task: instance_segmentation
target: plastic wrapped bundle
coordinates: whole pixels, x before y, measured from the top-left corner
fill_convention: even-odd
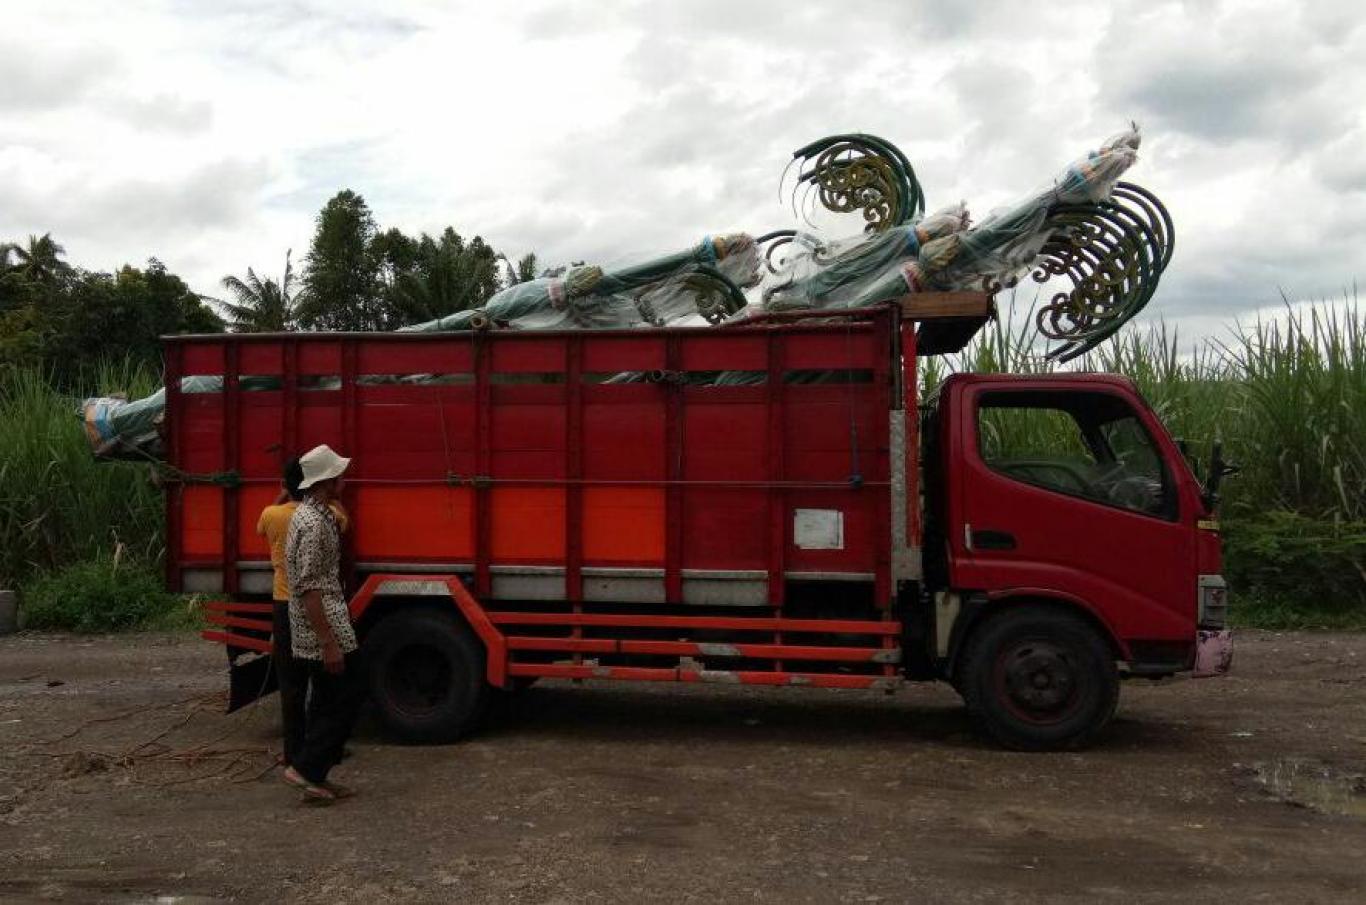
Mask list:
[[[936,212],[922,220],[851,238],[829,242],[809,233],[798,232],[784,238],[782,263],[769,273],[761,292],[764,307],[771,311],[818,308],[855,308],[896,297],[906,292],[900,273],[903,263],[917,258],[923,246],[965,229],[970,221],[966,207],[961,203]]]
[[[828,243],[802,232],[783,237],[785,258],[763,290],[764,307],[772,312],[797,308],[855,308],[882,302],[910,292],[997,288],[1014,282],[1025,271],[1036,264],[1049,241],[1058,242],[1059,225],[1049,217],[1061,210],[1085,207],[1088,211],[1111,197],[1118,179],[1135,161],[1140,139],[1136,126],[1109,139],[1096,150],[1069,165],[1051,185],[972,227],[962,204],[945,209],[916,223],[894,226],[854,239]]]
[[[1170,218],[1154,195],[1118,180],[1135,161],[1141,137],[1134,126],[1072,163],[1048,186],[971,227],[966,207],[960,203],[923,217],[924,194],[906,157],[891,142],[866,134],[835,135],[807,145],[793,154],[797,172],[794,201],[800,211],[810,199],[835,213],[862,215],[863,234],[833,241],[788,228],[755,239],[747,234],[709,236],[689,249],[619,269],[577,265],[561,275],[515,284],[493,295],[480,307],[403,329],[407,331],[440,332],[486,329],[592,329],[727,323],[752,310],[835,310],[868,307],[916,292],[954,290],[997,291],[1031,270],[1036,281],[1070,280],[1071,290],[1056,293],[1037,315],[1036,327],[1054,346],[1050,354],[1066,359],[1079,355],[1111,335],[1148,302],[1171,255],[1173,230]],[[109,396],[87,400],[81,411],[89,441],[98,456],[158,456],[164,391],[135,402]],[[185,392],[218,390],[219,377],[191,377],[183,385]],[[721,375],[719,383],[750,379],[738,373]],[[431,379],[427,374],[396,378],[415,383]]]
[[[107,458],[137,457],[141,455],[159,457],[161,450],[160,426],[165,404],[165,388],[132,403],[122,396],[86,398],[79,409],[88,441],[95,456]]]
[[[594,266],[575,266],[562,277],[544,278],[517,284],[495,294],[481,308],[462,311],[436,320],[402,329],[409,332],[448,332],[496,327],[520,329],[593,329],[662,326],[699,318],[709,323],[719,323],[746,307],[743,288],[758,283],[759,261],[755,240],[746,234],[711,235],[689,250],[610,272]],[[165,392],[164,388],[134,403],[117,396],[86,399],[79,410],[93,454],[101,458],[158,459],[162,454],[160,428],[165,406]],[[218,392],[222,387],[221,377],[195,376],[182,380],[183,393]],[[243,378],[244,388],[278,389],[278,377]],[[411,382],[422,382],[426,375],[408,375]]]
[[[433,321],[404,328],[403,332],[445,332],[497,326],[525,329],[591,329],[663,326],[695,315],[717,324],[746,305],[742,289],[758,281],[759,262],[754,239],[746,234],[711,236],[687,251],[610,272],[596,266],[576,266],[561,277],[545,277],[511,286],[495,294],[480,308],[459,312]]]
[[[159,459],[163,452],[160,428],[162,423],[165,405],[165,389],[161,388],[143,399],[129,402],[124,396],[91,397],[84,400],[77,412],[83,423],[87,439],[96,457],[116,459]],[[222,391],[222,378],[215,376],[190,376],[181,379],[181,392],[186,394],[215,393]],[[243,389],[254,390],[279,389],[279,378],[255,376],[242,378],[239,382]]]

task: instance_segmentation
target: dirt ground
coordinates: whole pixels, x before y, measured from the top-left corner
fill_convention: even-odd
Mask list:
[[[1242,633],[1231,678],[1126,683],[1117,720],[1102,745],[1083,753],[1028,755],[998,751],[973,736],[957,698],[944,686],[911,686],[896,695],[729,687],[551,683],[529,690],[496,712],[480,737],[449,748],[390,745],[364,724],[336,777],[359,788],[361,795],[327,810],[301,806],[271,768],[277,717],[275,698],[227,717],[221,713],[222,649],[186,636],[130,636],[88,639],[29,635],[0,639],[0,901],[625,902],[629,901],[914,902],[1164,902],[1203,897],[1242,902],[1363,902],[1366,888],[1366,635]]]

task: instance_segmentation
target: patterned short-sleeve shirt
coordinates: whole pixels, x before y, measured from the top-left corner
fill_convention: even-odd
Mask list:
[[[327,506],[310,497],[302,501],[292,516],[285,545],[285,559],[289,588],[289,611],[294,657],[321,661],[321,644],[309,620],[301,598],[307,591],[318,591],[321,595],[323,612],[343,653],[354,651],[358,647],[340,580],[340,534],[336,516]]]

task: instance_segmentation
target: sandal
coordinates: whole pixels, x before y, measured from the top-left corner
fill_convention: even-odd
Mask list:
[[[335,799],[339,800],[353,797],[356,793],[354,789],[339,783],[331,782],[324,782],[320,786],[331,793]]]
[[[301,791],[303,803],[315,805],[329,805],[335,802],[341,796],[325,784],[315,784],[310,782],[292,766],[286,768],[282,775],[285,782]]]
[[[337,802],[337,796],[326,787],[309,784],[302,788],[301,798],[302,804],[314,806],[329,806]]]

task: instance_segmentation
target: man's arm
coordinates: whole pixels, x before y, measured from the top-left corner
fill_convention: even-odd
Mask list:
[[[310,624],[319,641],[324,667],[329,673],[340,674],[344,668],[344,658],[323,610],[321,591],[309,590],[301,594],[300,599]]]
[[[297,573],[289,576],[291,584],[295,589],[310,625],[318,639],[325,669],[330,673],[337,674],[343,671],[343,656],[323,609],[321,588],[327,586],[331,577],[324,574],[329,565],[321,554],[319,538],[316,533],[320,527],[315,525],[303,529],[297,540]]]

